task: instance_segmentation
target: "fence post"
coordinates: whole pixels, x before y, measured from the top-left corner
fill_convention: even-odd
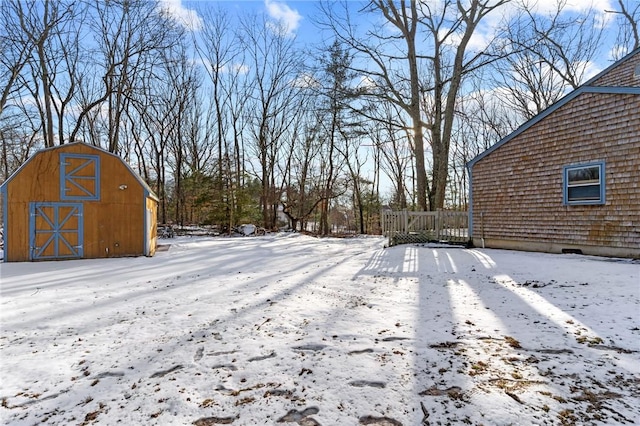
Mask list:
[[[402,229],[398,230],[401,233],[407,233],[408,228],[409,224],[409,213],[405,208],[403,211],[403,220]]]

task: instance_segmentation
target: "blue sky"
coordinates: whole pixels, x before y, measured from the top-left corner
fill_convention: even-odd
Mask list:
[[[208,8],[221,8],[231,12],[231,16],[240,16],[244,14],[263,14],[276,21],[282,22],[296,38],[301,45],[316,44],[322,41],[318,28],[313,22],[313,18],[319,16],[319,2],[314,0],[298,1],[250,0],[161,0],[162,4],[169,9],[174,16],[188,28],[196,30],[201,26],[201,20],[196,11]],[[362,7],[362,3],[358,1],[350,2],[355,9]]]
[[[312,20],[320,15],[318,1],[314,0],[290,1],[278,0],[161,0],[162,4],[175,16],[188,27],[196,30],[202,24],[196,10],[209,7],[218,7],[239,13],[264,13],[272,19],[282,21],[302,44],[313,44],[321,41],[319,30]],[[583,14],[591,5],[600,12],[599,16],[607,34],[611,38],[615,37],[615,25],[612,14],[604,13],[605,10],[615,10],[618,3],[614,0],[566,0],[565,12],[578,15]],[[484,22],[485,28],[481,28],[476,35],[478,45],[482,43],[483,34],[488,34],[492,26],[497,24],[509,10],[515,7],[508,5],[492,15],[488,16]],[[529,2],[534,11],[540,14],[548,14],[553,11],[558,0],[523,0]],[[354,15],[366,2],[354,0],[348,2],[353,8]],[[422,0],[426,2],[437,3],[442,0]],[[610,51],[605,54],[609,59]]]
[[[264,13],[273,19],[284,22],[293,34],[300,35],[313,34],[315,29],[309,17],[317,13],[317,1],[289,1],[259,0],[161,0],[162,4],[172,12],[172,14],[196,30],[199,25],[198,21],[197,10],[208,7],[218,7],[240,13]]]

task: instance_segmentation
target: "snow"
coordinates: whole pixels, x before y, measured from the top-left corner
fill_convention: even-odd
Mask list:
[[[1,264],[0,417],[2,424],[246,425],[269,424],[315,425],[560,424],[640,424],[640,263],[628,260],[481,249],[408,245],[385,248],[383,238],[319,239],[293,233],[241,238],[179,238],[162,240],[172,246],[153,257]]]

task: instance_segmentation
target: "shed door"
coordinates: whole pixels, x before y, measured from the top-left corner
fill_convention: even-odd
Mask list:
[[[83,207],[81,203],[42,203],[32,202],[30,206],[30,260],[37,260],[83,258]]]

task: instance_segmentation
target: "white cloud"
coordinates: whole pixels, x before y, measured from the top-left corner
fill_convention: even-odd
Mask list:
[[[376,87],[377,87],[377,83],[370,77],[365,75],[362,76],[361,76],[355,87],[359,89],[372,89]]]
[[[567,0],[563,12],[570,13],[583,14],[592,9],[596,12],[596,25],[602,28],[606,27],[611,23],[612,19],[611,14],[604,12],[607,10],[614,10],[617,8],[612,4],[612,0]],[[553,13],[557,10],[558,4],[558,0],[521,0],[535,13],[545,15]]]
[[[230,67],[238,74],[245,75],[249,73],[249,68],[247,65],[239,63],[235,63]]]
[[[319,88],[320,84],[318,80],[311,74],[307,73],[303,73],[290,82],[292,86],[298,88]]]
[[[611,10],[613,7],[610,0],[567,0],[566,5],[564,10],[570,12],[586,12],[592,7],[598,11]],[[558,0],[524,0],[523,2],[531,7],[534,12],[541,13],[549,13],[555,11],[557,8]]]
[[[182,5],[182,0],[160,0],[159,5],[160,9],[165,12],[178,23],[188,30],[193,31],[197,31],[201,29],[203,24],[202,19],[195,10],[189,9]]]
[[[293,33],[298,29],[302,17],[298,11],[289,7],[286,3],[272,0],[265,0],[265,5],[268,15],[275,20],[284,25],[287,34],[291,35]]]
[[[595,76],[603,70],[603,68],[598,64],[592,61],[587,61],[589,62],[580,62],[580,67],[585,70],[584,71],[583,81],[586,81],[590,79]]]

